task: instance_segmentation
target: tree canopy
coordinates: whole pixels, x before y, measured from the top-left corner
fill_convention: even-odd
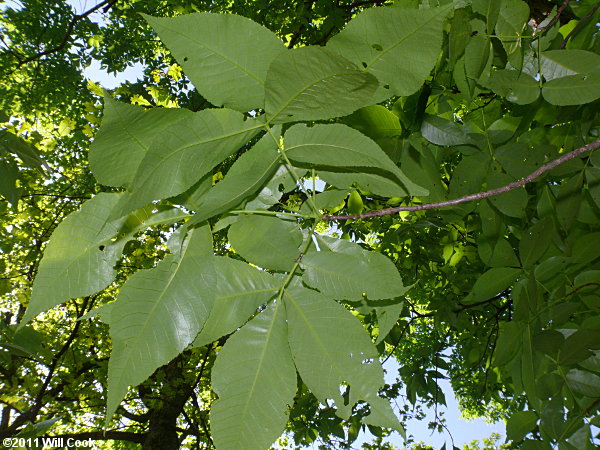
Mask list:
[[[274,445],[286,447],[352,448],[362,429],[373,436],[362,448],[390,448],[389,435],[397,432],[413,443],[406,421],[427,406],[446,403],[439,381],[449,379],[465,415],[506,421],[506,443],[514,448],[593,448],[600,421],[600,93],[600,2],[497,0],[296,1],[106,0],[74,9],[75,1],[11,1],[0,11],[0,187],[1,233],[0,436],[6,438],[45,436],[91,438],[104,448],[168,448],[266,449]],[[94,61],[115,74],[136,62],[144,66],[144,78],[109,91],[84,77],[83,71]],[[385,383],[382,362],[397,359],[396,382]],[[445,427],[444,418],[436,416],[432,428]]]

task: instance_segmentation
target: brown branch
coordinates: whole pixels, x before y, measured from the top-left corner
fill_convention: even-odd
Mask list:
[[[82,13],[83,14],[74,15],[67,27],[67,30],[63,38],[56,46],[37,53],[29,57],[20,60],[17,66],[19,68],[28,63],[57,52],[63,49],[69,41],[76,25],[79,22],[98,10],[104,7],[103,12],[107,12],[119,0],[104,0],[92,8]]]
[[[594,5],[594,6],[585,16],[581,18],[579,22],[567,35],[561,44],[560,43],[559,49],[564,49],[566,46],[570,38],[580,30],[585,24],[594,14],[600,7],[600,1]]]
[[[546,26],[542,27],[539,31],[545,31],[551,28],[559,19],[564,10],[566,9],[569,4],[571,0],[564,0],[563,4],[559,7],[556,14]]]
[[[600,139],[567,153],[556,159],[548,163],[543,165],[523,179],[495,189],[468,195],[451,200],[433,203],[429,203],[413,206],[401,206],[372,211],[360,214],[342,215],[338,216],[332,215],[325,215],[320,218],[325,221],[368,218],[394,214],[401,211],[416,211],[438,209],[468,202],[478,200],[502,194],[521,187],[533,181],[544,173],[549,171],[554,168],[589,151],[600,148]]]

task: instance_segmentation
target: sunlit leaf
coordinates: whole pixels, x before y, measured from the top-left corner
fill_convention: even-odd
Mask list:
[[[145,205],[154,200],[170,197],[185,191],[216,165],[236,150],[259,131],[261,124],[254,120],[244,120],[243,114],[227,109],[209,109],[195,113],[171,126],[155,139],[140,164],[130,187],[116,209],[115,216],[121,215]]]

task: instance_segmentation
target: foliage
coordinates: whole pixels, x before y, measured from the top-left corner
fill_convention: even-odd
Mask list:
[[[360,12],[356,5],[299,3],[277,19],[283,1],[249,10],[242,2],[216,2],[211,13],[202,2],[137,2],[101,2],[113,24],[101,27],[84,14],[70,15],[65,1],[43,7],[34,2],[2,12],[8,47],[0,62],[7,74],[0,88],[8,93],[22,77],[37,89],[6,96],[0,187],[7,216],[1,251],[14,262],[4,262],[3,292],[8,300],[1,344],[4,351],[2,436],[16,435],[25,424],[61,417],[55,436],[91,432],[94,437],[168,448],[200,444],[220,448],[267,448],[280,437],[301,446],[319,439],[325,447],[350,448],[361,429],[369,429],[382,449],[391,429],[402,432],[411,405],[446,403],[437,381],[448,376],[466,413],[507,420],[507,441],[518,447],[592,448],[592,427],[599,424],[599,210],[597,153],[582,152],[527,184],[458,204],[444,202],[514,183],[552,160],[587,145],[599,147],[600,47],[593,1],[563,3],[538,24],[536,10],[521,0],[439,1],[405,1]],[[140,83],[102,92],[96,87],[75,100],[83,82],[76,72],[95,53],[117,71],[126,61],[144,61],[154,78],[145,91]],[[69,59],[70,81],[51,95],[37,70],[51,77],[62,58]],[[38,13],[55,23],[52,34],[30,47],[40,32],[23,20]],[[381,359],[393,356],[400,362],[399,380],[385,385]],[[83,45],[76,58],[62,51],[74,29],[94,50]],[[114,33],[124,24],[143,40],[129,51]],[[174,58],[140,21],[140,11]],[[407,402],[396,412],[389,403],[405,394]],[[56,223],[84,198],[91,197],[56,227]],[[104,104],[102,123],[96,130],[101,100]],[[440,202],[427,211],[418,205]]]

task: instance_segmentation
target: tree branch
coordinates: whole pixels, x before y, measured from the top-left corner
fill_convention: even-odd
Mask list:
[[[436,209],[452,206],[476,200],[480,200],[486,198],[502,194],[521,187],[531,182],[544,173],[549,171],[554,168],[589,151],[600,148],[600,139],[567,153],[556,159],[548,163],[543,165],[523,179],[495,189],[468,195],[451,200],[433,203],[429,203],[413,206],[401,206],[371,211],[367,213],[337,216],[333,215],[325,215],[320,218],[325,221],[368,218],[394,214],[401,211],[416,211]]]
[[[539,31],[545,31],[551,28],[559,19],[564,10],[566,9],[569,4],[571,0],[564,0],[563,4],[559,7],[556,14],[546,26],[542,27]]]
[[[585,16],[581,18],[579,22],[567,35],[561,44],[560,43],[559,49],[564,49],[566,46],[570,38],[580,30],[585,24],[594,14],[600,7],[600,2],[598,2]]]
[[[73,16],[67,27],[67,30],[63,38],[56,46],[37,53],[29,57],[19,60],[17,67],[17,69],[28,63],[39,59],[43,57],[57,52],[61,50],[66,46],[77,23],[103,7],[103,12],[107,12],[119,0],[104,0],[92,8],[80,14]]]

